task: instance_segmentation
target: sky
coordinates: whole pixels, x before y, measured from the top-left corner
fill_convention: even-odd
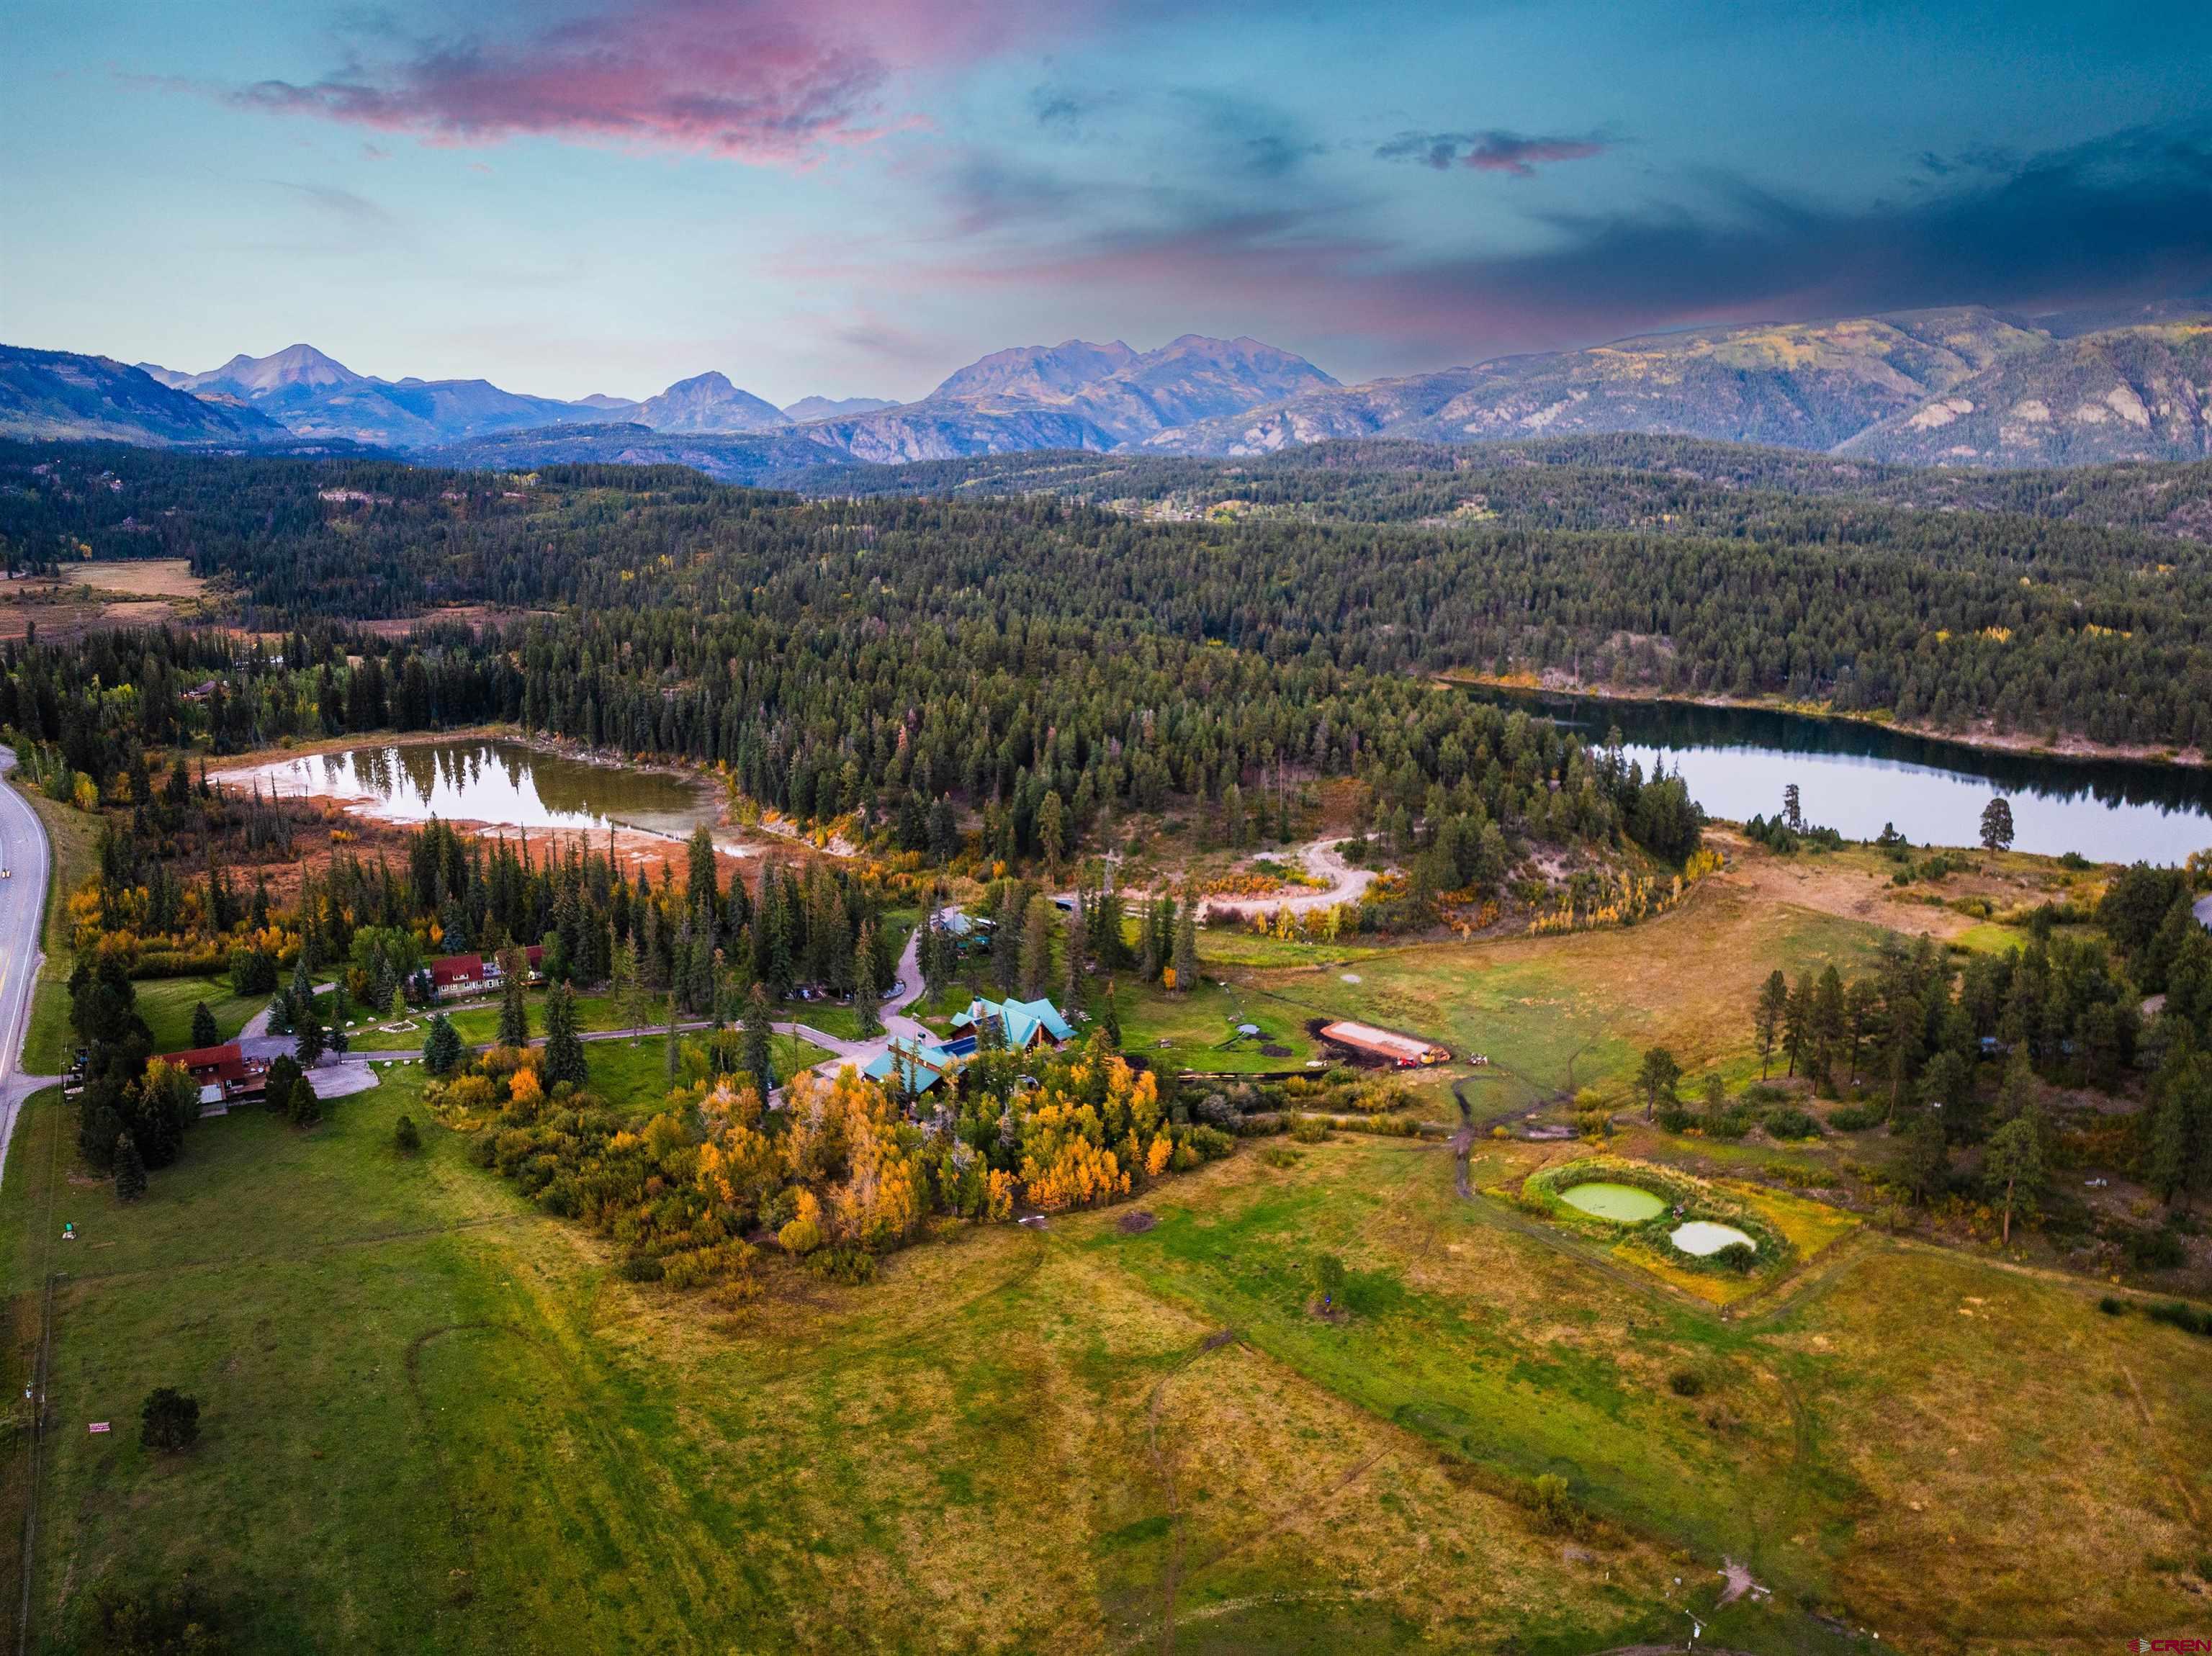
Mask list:
[[[1640,3],[1638,0],[1370,0],[1358,5],[1217,0],[566,0],[334,5],[323,0],[0,0],[0,341],[200,370],[306,340],[363,373],[483,378],[535,394],[642,396],[710,368],[780,403],[809,394],[912,398],[985,351],[1075,337],[1151,348],[1185,332],[1261,337],[1350,382],[1674,327],[1974,302],[2026,312],[2124,304],[2212,285],[2212,7],[2197,3]]]

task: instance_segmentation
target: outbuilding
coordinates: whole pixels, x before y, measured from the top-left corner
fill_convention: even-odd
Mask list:
[[[1353,1021],[1341,1020],[1323,1025],[1317,1033],[1324,1040],[1349,1050],[1404,1068],[1431,1065],[1449,1061],[1449,1051],[1422,1040]]]

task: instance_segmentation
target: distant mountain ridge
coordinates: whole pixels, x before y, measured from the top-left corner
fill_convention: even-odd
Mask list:
[[[1103,346],[1073,338],[1054,346],[1018,348],[994,353],[947,377],[918,407],[955,403],[988,412],[1050,409],[1079,414],[1122,441],[1142,440],[1174,427],[1231,416],[1267,402],[1340,388],[1340,382],[1303,358],[1246,337],[1227,341],[1187,334],[1155,351],[1139,353],[1120,340]]]
[[[21,439],[107,440],[155,446],[246,446],[274,442],[289,436],[284,428],[254,410],[227,402],[204,399],[164,383],[142,370],[105,357],[0,346],[0,436]]]
[[[0,430],[49,434],[73,430],[151,443],[342,439],[441,458],[479,453],[487,464],[530,465],[535,455],[599,458],[685,448],[714,475],[757,478],[788,461],[815,466],[935,460],[1051,447],[1237,458],[1329,440],[1377,438],[1449,443],[1613,434],[1671,435],[1794,448],[1917,466],[2021,467],[2212,456],[2212,303],[2174,299],[2116,312],[2079,311],[2036,322],[1973,306],[1806,322],[1704,327],[1346,385],[1304,358],[1255,339],[1185,335],[1152,351],[1076,339],[995,351],[954,372],[915,403],[810,397],[781,409],[714,371],[691,377],[641,403],[601,395],[574,401],[523,396],[480,380],[386,380],[360,374],[305,343],[197,374],[121,364],[41,353],[37,373],[19,367]]]
[[[817,395],[805,397],[784,407],[782,412],[792,422],[801,423],[819,420],[854,416],[898,406],[895,400],[865,397],[831,398]]]

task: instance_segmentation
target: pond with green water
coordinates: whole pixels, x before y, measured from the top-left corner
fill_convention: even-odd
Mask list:
[[[1623,1223],[1640,1223],[1657,1216],[1666,1205],[1660,1197],[1645,1190],[1611,1181],[1589,1181],[1560,1192],[1560,1199],[1571,1206],[1597,1217]]]

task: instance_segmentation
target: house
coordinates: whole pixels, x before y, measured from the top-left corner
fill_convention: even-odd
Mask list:
[[[431,961],[428,968],[433,996],[440,999],[459,998],[473,993],[495,992],[502,986],[502,970],[496,955],[467,954],[440,957]],[[542,946],[532,946],[524,950],[532,981],[537,978],[544,953]]]
[[[1369,1057],[1378,1059],[1401,1068],[1423,1066],[1449,1061],[1449,1051],[1421,1040],[1352,1021],[1337,1021],[1323,1026],[1318,1032],[1323,1040]]]
[[[265,1060],[246,1059],[237,1041],[219,1046],[188,1050],[162,1055],[162,1061],[184,1070],[199,1087],[199,1100],[204,1107],[259,1098],[264,1094],[268,1065]]]
[[[1053,1049],[1074,1040],[1074,1031],[1049,999],[994,1003],[978,998],[964,1011],[954,1014],[951,1022],[955,1028],[973,1028],[980,1038],[988,1025],[996,1029],[1000,1045],[1010,1051],[1024,1052],[1041,1042]]]
[[[965,1037],[948,1042],[894,1038],[888,1051],[866,1065],[862,1073],[880,1083],[895,1084],[913,1096],[921,1096],[956,1070],[977,1050],[974,1037]]]

